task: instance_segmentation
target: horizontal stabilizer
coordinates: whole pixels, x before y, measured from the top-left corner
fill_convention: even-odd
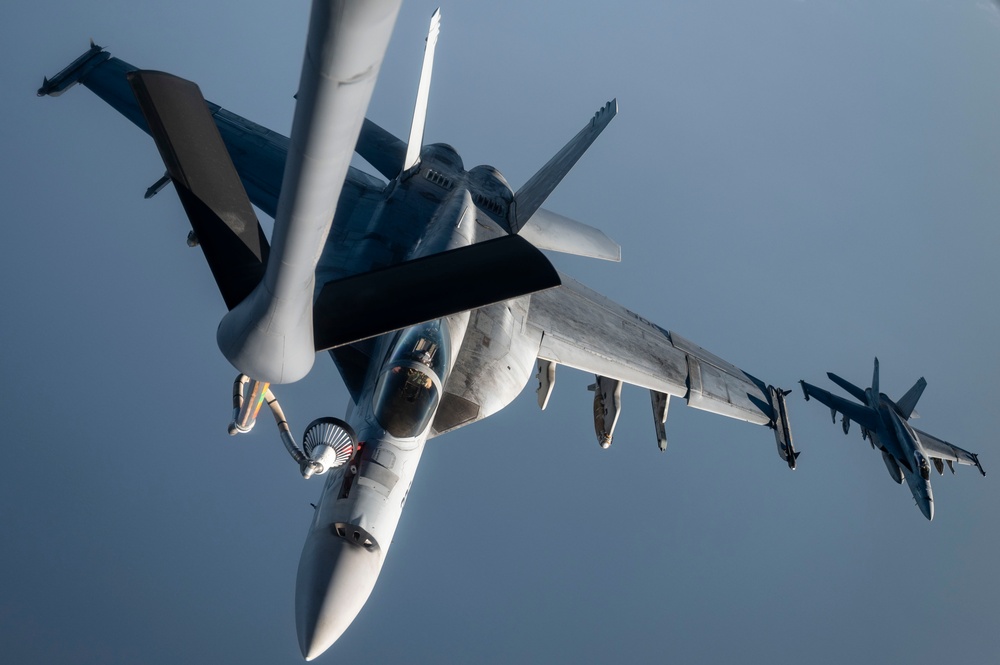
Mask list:
[[[517,233],[537,211],[554,189],[615,116],[617,112],[617,99],[606,103],[591,119],[589,123],[515,193],[515,218],[513,222],[515,226],[511,231]]]
[[[921,377],[901,399],[897,402],[897,406],[902,417],[907,420],[914,416],[914,409],[922,394],[927,385],[925,378]]]
[[[621,247],[600,230],[543,208],[539,209],[519,231],[519,235],[529,241],[536,247],[540,249],[617,262],[621,260]]]
[[[558,274],[546,257],[526,240],[517,236],[504,237],[409,261],[325,284],[314,304],[314,340],[317,351],[333,348],[420,323],[558,286],[561,282]]]
[[[163,72],[140,70],[128,73],[128,79],[177,192],[228,308],[232,309],[251,292],[263,276],[269,250],[268,244],[214,120],[197,84]]]
[[[828,378],[854,397],[862,403],[867,403],[866,395],[864,390],[833,373],[828,372],[827,374]]]

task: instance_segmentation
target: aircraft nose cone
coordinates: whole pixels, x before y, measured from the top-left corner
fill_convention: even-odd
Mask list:
[[[929,521],[933,520],[934,512],[934,508],[933,499],[929,498],[925,498],[924,500],[919,502],[919,505],[922,513]]]
[[[352,526],[341,524],[341,530],[348,530],[348,539],[336,535],[336,527],[312,531],[307,538],[300,560],[296,584],[296,624],[300,650],[307,661],[313,660],[329,648],[343,633],[355,618],[370,595],[381,567],[381,554],[377,545],[367,546],[349,541]]]

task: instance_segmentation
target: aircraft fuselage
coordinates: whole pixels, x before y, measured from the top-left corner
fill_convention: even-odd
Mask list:
[[[358,435],[359,449],[351,463],[332,472],[326,480],[301,556],[296,585],[296,617],[300,646],[308,659],[323,652],[346,630],[370,595],[385,559],[449,377],[463,345],[472,314],[465,312],[381,336],[375,342],[363,390],[349,407],[346,419]],[[505,234],[506,217],[514,194],[494,168],[482,165],[466,172],[458,155],[449,145],[437,144],[425,147],[418,165],[388,184],[365,227],[363,238],[346,253],[323,256],[320,268],[330,273],[350,274],[453,249]],[[521,391],[533,366],[536,349],[524,354],[515,381],[492,380],[494,398],[506,404]],[[333,233],[353,231],[337,227],[343,220],[334,219]],[[513,302],[484,308],[508,308]]]
[[[870,388],[866,390],[867,404],[879,414],[879,422],[877,430],[868,434],[874,439],[873,444],[895,463],[895,472],[887,457],[886,462],[891,477],[897,482],[901,480],[896,471],[900,473],[905,480],[920,510],[928,520],[933,519],[934,510],[928,458],[922,450],[917,436],[906,420],[900,415],[894,402],[882,392],[876,397]]]

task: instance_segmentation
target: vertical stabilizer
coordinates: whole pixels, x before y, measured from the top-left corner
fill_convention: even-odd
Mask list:
[[[515,213],[511,221],[514,227],[511,232],[516,233],[534,215],[554,189],[615,116],[617,112],[617,99],[608,102],[593,116],[588,124],[515,193]]]
[[[874,360],[874,365],[872,382],[871,387],[872,392],[877,402],[880,393],[879,384],[879,362],[877,356]]]
[[[910,419],[913,414],[915,407],[927,385],[925,378],[921,377],[901,399],[897,403],[900,414],[904,419]]]
[[[440,7],[432,15],[426,42],[420,79],[418,87],[418,92],[402,171],[406,171],[417,164],[423,140],[423,136],[435,49],[440,29]]]

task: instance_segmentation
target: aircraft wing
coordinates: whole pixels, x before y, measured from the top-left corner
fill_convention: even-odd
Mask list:
[[[288,137],[256,124],[209,101],[206,102],[251,202],[271,217],[275,216],[284,170],[289,141]],[[78,59],[52,79],[46,79],[45,84],[38,90],[38,95],[57,95],[80,82],[148,135],[149,129],[127,80],[128,73],[139,69],[129,63],[112,56],[101,47],[94,45]],[[345,222],[353,216],[354,208],[368,192],[380,192],[385,183],[352,167],[349,171],[337,209],[336,222]],[[367,214],[359,217],[367,219]]]
[[[782,429],[788,428],[783,408],[774,403],[785,394],[683,338],[652,323],[562,274],[562,286],[531,296],[528,325],[542,332],[538,358],[685,399],[690,406],[729,417]]]
[[[978,459],[978,455],[965,450],[935,437],[920,430],[914,429],[924,450],[930,458],[948,462],[950,467],[953,462],[968,465],[974,465],[985,476],[985,472]],[[940,461],[935,464],[940,465]]]
[[[842,414],[850,420],[855,422],[872,432],[877,429],[879,417],[877,413],[869,407],[832,394],[811,384],[800,381],[806,399],[814,398],[834,411]]]

